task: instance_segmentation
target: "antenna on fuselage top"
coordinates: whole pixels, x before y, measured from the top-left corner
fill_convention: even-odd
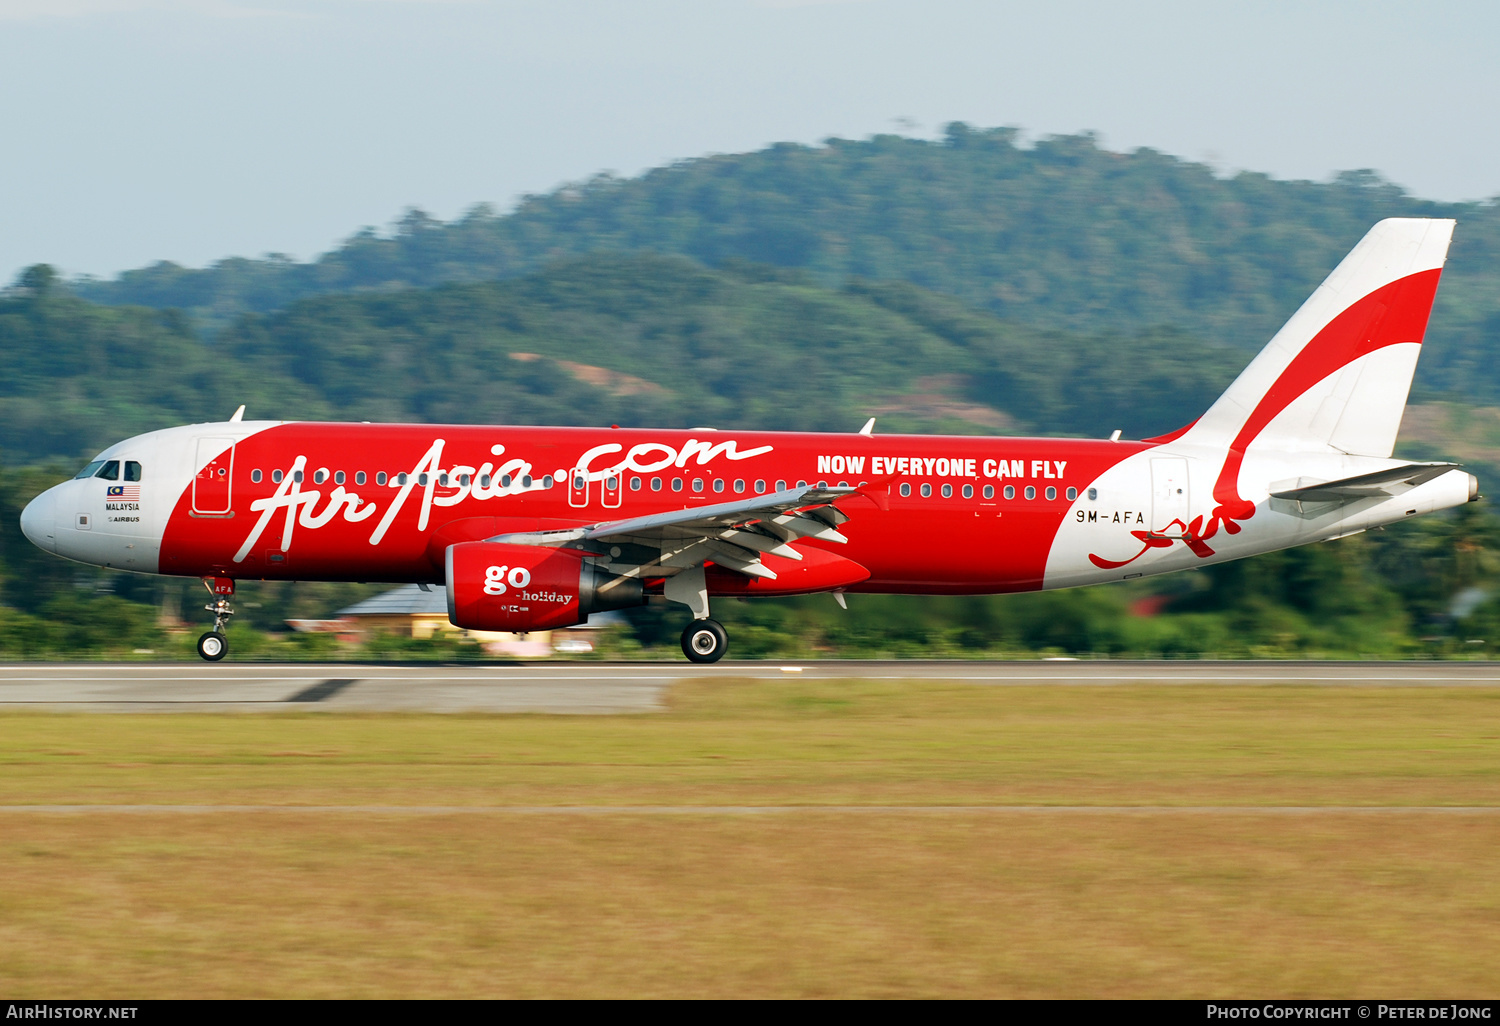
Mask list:
[[[229,419],[229,423],[241,422],[246,409],[245,405],[241,404]]]
[[[1109,440],[1113,442],[1117,442],[1121,439],[1122,429],[1116,429],[1110,434]]]
[[[876,418],[874,417],[870,417],[858,433],[865,436],[872,436]]]

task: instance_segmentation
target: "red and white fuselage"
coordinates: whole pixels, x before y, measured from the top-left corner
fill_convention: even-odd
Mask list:
[[[1211,515],[1225,453],[1175,440],[1167,442],[760,432],[242,422],[179,427],[137,436],[104,450],[95,460],[140,463],[139,498],[108,495],[113,483],[92,477],[59,484],[29,507],[28,534],[46,549],[82,562],[147,573],[256,579],[441,582],[446,545],[524,531],[561,528],[719,503],[805,483],[867,487],[838,504],[849,516],[846,545],[809,540],[870,571],[851,592],[994,593],[1076,586],[1166,572],[1334,537],[1468,501],[1470,476],[1455,471],[1397,496],[1311,518],[1270,508],[1269,493],[1278,484],[1309,478],[1329,481],[1403,465],[1403,461],[1331,454],[1265,454],[1240,471],[1241,497],[1256,509],[1234,536],[1224,532],[1194,548],[1182,540],[1151,547],[1141,535],[1182,535],[1184,525]],[[576,468],[586,486],[573,487]]]

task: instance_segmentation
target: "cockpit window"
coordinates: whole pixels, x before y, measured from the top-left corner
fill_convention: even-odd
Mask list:
[[[111,460],[104,463],[95,476],[102,479],[113,481],[118,480],[120,469],[120,461],[116,460]]]
[[[96,460],[91,462],[75,476],[75,480],[91,478],[103,465],[104,460]]]
[[[128,482],[138,482],[142,480],[142,471],[141,464],[136,461],[126,461],[125,466],[125,475],[124,480]]]

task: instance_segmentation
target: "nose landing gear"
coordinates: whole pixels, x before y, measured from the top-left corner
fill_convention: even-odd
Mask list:
[[[201,635],[197,643],[197,649],[200,656],[206,661],[220,661],[227,655],[228,646],[224,631],[228,618],[235,614],[229,599],[234,593],[234,583],[231,578],[204,578],[203,583],[215,600],[203,608],[216,616],[212,630]]]

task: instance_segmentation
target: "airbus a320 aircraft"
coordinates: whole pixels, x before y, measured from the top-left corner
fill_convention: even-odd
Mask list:
[[[122,441],[25,507],[20,525],[45,550],[85,563],[145,573],[202,577],[213,596],[214,627],[198,640],[203,659],[223,659],[235,581],[260,578],[445,584],[451,621],[463,629],[523,632],[577,625],[594,612],[638,605],[657,593],[692,610],[681,644],[688,659],[706,664],[724,656],[728,639],[709,611],[712,597],[844,592],[975,594],[1063,588],[1160,574],[1351,534],[1477,498],[1477,479],[1450,463],[1413,463],[1390,458],[1455,222],[1435,219],[1389,219],[1375,225],[1206,414],[1180,431],[1139,441],[874,435],[871,423],[851,434],[268,422],[231,421],[159,430]]]

